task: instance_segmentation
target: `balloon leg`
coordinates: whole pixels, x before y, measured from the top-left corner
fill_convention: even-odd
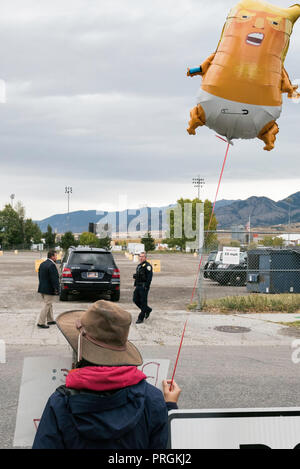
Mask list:
[[[279,128],[276,122],[277,121],[272,121],[266,125],[259,134],[258,138],[262,140],[266,145],[263,150],[270,151],[274,148],[276,139],[276,136],[279,131]]]
[[[195,130],[200,126],[201,126],[205,125],[206,121],[205,112],[200,104],[199,103],[196,107],[191,110],[190,115],[191,119],[189,122],[189,127],[187,131],[190,135],[194,135],[196,134]]]

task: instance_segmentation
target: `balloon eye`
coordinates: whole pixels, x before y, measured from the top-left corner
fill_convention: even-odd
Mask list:
[[[273,21],[272,24],[277,25],[275,26],[279,25],[279,23],[275,21]]]
[[[249,17],[250,16],[243,15],[242,18],[244,19],[248,19]]]

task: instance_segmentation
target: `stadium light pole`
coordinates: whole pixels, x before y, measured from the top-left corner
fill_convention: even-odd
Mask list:
[[[65,189],[65,194],[67,194],[68,201],[68,205],[67,220],[67,226],[69,229],[69,214],[70,198],[70,194],[72,194],[72,187],[70,186],[66,186]]]
[[[10,196],[11,202],[11,207],[14,208],[13,206],[14,204],[14,202],[13,202],[15,198],[15,194],[11,194]]]
[[[198,189],[198,198],[200,201],[200,189],[202,189],[205,184],[205,180],[199,176],[196,176],[198,177],[192,179],[194,187]]]

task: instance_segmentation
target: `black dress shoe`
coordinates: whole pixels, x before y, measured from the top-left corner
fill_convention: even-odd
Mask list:
[[[49,325],[55,325],[56,323],[56,321],[51,321],[46,323]]]
[[[37,324],[37,327],[45,329],[49,328],[49,326],[47,325],[42,324],[41,326],[41,324]]]
[[[140,324],[143,323],[143,320],[138,319],[136,322],[136,324]]]
[[[152,311],[152,308],[148,309],[150,310],[145,314],[145,319],[148,319]]]

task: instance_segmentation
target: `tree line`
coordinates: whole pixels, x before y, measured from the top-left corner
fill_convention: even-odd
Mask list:
[[[80,236],[77,241],[71,231],[65,233],[58,241],[57,234],[53,231],[52,227],[48,224],[47,231],[43,233],[37,224],[30,218],[26,218],[25,213],[25,207],[18,201],[14,209],[9,203],[4,208],[0,213],[0,243],[1,249],[7,250],[17,248],[30,249],[33,244],[44,244],[46,249],[51,249],[58,245],[64,250],[68,249],[71,246],[77,246],[79,245],[110,249],[111,241],[109,237],[102,239],[98,239],[96,235],[92,233],[84,232]]]
[[[21,247],[28,250],[33,244],[40,244],[44,242],[46,248],[53,248],[58,245],[65,251],[71,246],[86,246],[110,249],[111,245],[111,237],[99,239],[94,233],[85,232],[81,234],[78,240],[75,239],[74,234],[70,231],[66,232],[59,240],[53,231],[52,227],[48,224],[47,231],[43,233],[37,224],[30,218],[26,219],[25,214],[25,209],[21,202],[17,202],[15,208],[8,204],[0,213],[0,244],[2,249],[11,249]],[[175,208],[170,209],[169,218],[169,237],[163,241],[171,248],[178,248],[181,250],[185,250],[188,244],[196,240],[196,236],[189,236],[185,231],[187,218],[192,229],[197,231],[198,221],[198,213],[197,208],[201,202],[199,199],[190,200],[188,199],[179,199]],[[215,215],[211,216],[212,212],[212,203],[207,200],[204,203],[204,230],[207,230],[210,221],[210,231],[216,230],[217,226],[217,221]],[[155,250],[155,241],[149,232],[140,240],[144,245],[147,252]],[[213,248],[218,244],[216,234],[209,232],[205,237],[205,248]],[[190,211],[186,212],[185,207],[190,204]],[[180,238],[175,234],[179,232],[183,232]]]
[[[88,246],[98,248],[107,249],[111,249],[111,237],[99,238],[93,233],[87,232],[83,232],[80,236],[78,240],[76,240],[72,232],[70,231],[64,234],[61,238],[60,243],[59,243],[61,247],[65,252],[69,247],[73,246],[75,247],[79,245],[82,246]]]
[[[0,242],[2,249],[11,249],[15,247],[20,247],[29,248],[33,244],[38,244],[42,242],[43,234],[37,224],[30,218],[26,219],[25,216],[25,209],[21,202],[17,202],[15,209],[10,205],[5,205],[4,209],[0,213]]]

